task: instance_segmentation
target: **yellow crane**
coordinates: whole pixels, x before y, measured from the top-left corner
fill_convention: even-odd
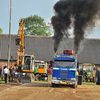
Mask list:
[[[17,33],[17,38],[15,40],[17,47],[17,61],[16,66],[17,66],[16,70],[17,72],[16,73],[18,77],[17,76],[18,80],[22,80],[22,79],[27,77],[28,75],[29,77],[29,78],[31,81],[35,79],[33,76],[34,76],[34,64],[35,60],[34,55],[24,55],[25,50],[24,41],[24,20],[22,19],[20,19],[19,26],[18,35]],[[24,75],[26,77],[20,77]]]
[[[27,75],[32,76],[36,76],[36,80],[37,78],[39,80],[43,75],[46,76],[47,76],[46,71],[46,67],[45,69],[41,68],[42,69],[35,70],[35,59],[34,54],[30,55],[25,54],[24,56],[25,49],[24,42],[24,20],[22,19],[20,19],[19,26],[18,35],[17,33],[17,38],[15,39],[17,47],[17,62],[16,67],[17,65],[16,71],[20,74],[22,75],[23,73],[26,78]],[[30,77],[32,81],[33,79],[34,81],[35,77],[31,77]],[[40,65],[40,66],[44,66],[46,64],[42,65],[44,64]]]
[[[25,49],[24,48],[24,24],[23,19],[20,19],[19,26],[19,28],[16,40],[17,50],[17,62],[18,70],[21,70],[22,66],[24,63],[24,62],[23,58]]]

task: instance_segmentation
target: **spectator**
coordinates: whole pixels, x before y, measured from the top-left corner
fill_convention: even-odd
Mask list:
[[[11,76],[12,77],[12,81],[10,82],[13,82],[13,72],[14,68],[11,66],[9,69],[9,83],[10,81]]]
[[[3,68],[3,70],[6,68],[7,64],[5,64]]]
[[[0,77],[2,80],[2,67],[0,65]]]
[[[7,84],[7,75],[9,71],[7,68],[7,65],[4,70],[4,74],[5,80],[5,84]]]
[[[4,69],[5,69],[7,65],[6,63],[3,67],[3,78],[4,76]]]

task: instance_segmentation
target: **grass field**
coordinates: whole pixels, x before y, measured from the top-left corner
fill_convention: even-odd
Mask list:
[[[83,82],[82,85],[96,85],[96,83],[90,82]]]
[[[0,80],[0,84],[5,83],[5,81]]]
[[[1,79],[1,76],[0,78],[0,84],[5,83],[5,81]],[[4,77],[3,78],[4,80]]]

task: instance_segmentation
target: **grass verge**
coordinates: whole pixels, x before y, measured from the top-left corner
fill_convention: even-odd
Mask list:
[[[5,82],[5,81],[0,80],[0,84],[6,83]]]
[[[96,83],[90,82],[83,82],[82,85],[96,85]]]

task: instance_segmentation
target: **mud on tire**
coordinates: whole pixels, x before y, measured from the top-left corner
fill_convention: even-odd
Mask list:
[[[36,74],[35,79],[37,81],[41,81],[42,78],[40,74]]]

